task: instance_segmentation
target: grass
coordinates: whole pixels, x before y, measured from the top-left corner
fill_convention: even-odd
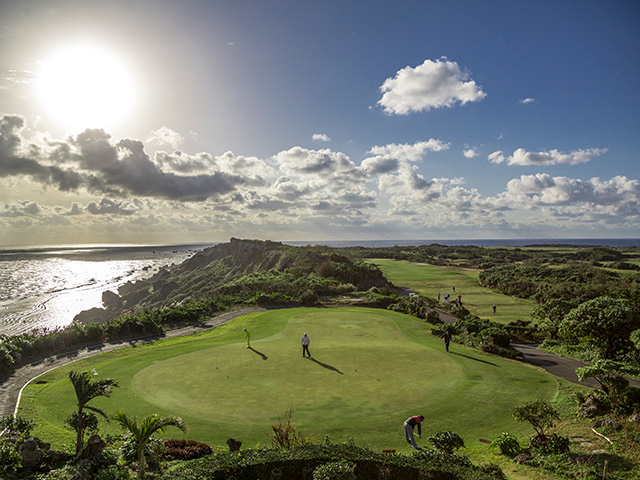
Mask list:
[[[75,397],[66,373],[70,370],[96,369],[100,378],[111,377],[120,383],[111,398],[98,398],[90,403],[111,413],[122,408],[128,414],[142,417],[153,414],[182,416],[190,428],[188,438],[223,448],[228,437],[240,439],[246,447],[268,444],[272,426],[288,408],[293,408],[293,420],[299,429],[305,429],[321,439],[328,434],[333,442],[354,439],[358,445],[409,452],[402,435],[402,423],[409,415],[425,414],[424,436],[447,429],[462,435],[470,453],[486,454],[487,446],[477,441],[508,431],[520,436],[532,434],[531,426],[514,422],[509,411],[516,405],[538,398],[559,401],[563,396],[560,386],[565,383],[535,368],[488,355],[454,344],[447,355],[441,340],[432,335],[424,322],[395,312],[361,308],[295,308],[257,313],[242,317],[223,326],[194,335],[99,355],[49,372],[30,384],[24,391],[18,414],[38,422],[34,434],[59,447],[73,443],[73,433],[62,426],[65,418],[74,410]],[[300,338],[305,331],[310,334],[312,359],[301,358]],[[119,433],[115,422],[101,422],[101,433]],[[253,350],[244,348],[243,327],[251,330]],[[167,430],[165,437],[183,437],[179,431]]]
[[[481,287],[478,283],[478,275],[479,271],[475,270],[425,264],[417,264],[406,261],[398,261],[390,259],[374,259],[369,262],[378,265],[387,279],[397,286],[411,289],[416,292],[436,299],[438,293],[448,293],[452,302],[460,293],[463,304],[472,314],[501,323],[507,323],[517,320],[530,320],[530,315],[535,303],[527,300],[505,295],[492,289]],[[493,303],[497,307],[495,316],[492,311]]]

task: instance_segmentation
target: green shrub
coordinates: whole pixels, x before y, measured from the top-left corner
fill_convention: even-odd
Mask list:
[[[161,458],[165,455],[165,447],[163,441],[160,439],[155,437],[151,437],[144,446],[144,454],[146,461],[146,466],[152,470],[159,468]],[[128,463],[133,463],[137,462],[137,445],[134,437],[130,435],[125,435],[123,444],[120,448],[123,460]]]
[[[462,438],[454,432],[448,431],[444,431],[433,434],[426,439],[433,444],[434,448],[442,452],[449,453],[449,454],[453,453],[458,449],[464,446],[464,442]]]
[[[32,430],[35,426],[35,422],[34,422],[12,414],[0,418],[0,431],[7,429],[5,433],[12,436],[29,437]]]
[[[15,449],[14,445],[2,441],[0,444],[0,472],[2,478],[6,478],[6,476],[16,473],[21,466],[22,457]]]
[[[569,438],[561,436],[555,433],[546,437],[537,436],[532,438],[530,444],[530,448],[542,454],[561,454],[569,451]]]
[[[434,450],[423,450],[410,455],[392,454],[377,452],[348,443],[335,444],[323,443],[306,445],[287,449],[268,449],[246,450],[239,452],[216,452],[195,460],[172,462],[157,480],[226,480],[232,478],[239,480],[250,480],[276,478],[284,480],[297,480],[312,477],[312,472],[324,464],[334,462],[338,459],[353,464],[356,478],[364,479],[387,478],[395,480],[415,480],[419,478],[434,480],[501,480],[505,478],[497,467],[476,467],[465,457],[453,454],[448,454]]]
[[[547,401],[543,399],[539,399],[532,402],[529,402],[513,409],[512,413],[515,420],[521,422],[529,422],[536,432],[537,436],[544,438],[546,430],[554,425],[555,421],[559,420],[560,416],[558,410]]]
[[[522,448],[519,443],[516,437],[512,435],[507,432],[503,432],[492,441],[492,445],[499,449],[500,453],[511,458],[515,457],[522,452]]]
[[[313,471],[313,480],[355,480],[354,468],[354,464],[343,460],[340,462],[332,462],[321,465]]]
[[[83,432],[89,434],[96,433],[98,429],[99,422],[97,416],[90,412],[83,411]],[[65,425],[77,433],[78,423],[78,412],[74,411],[70,416],[65,419]]]

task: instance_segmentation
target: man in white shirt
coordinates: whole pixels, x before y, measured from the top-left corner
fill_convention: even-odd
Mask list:
[[[303,352],[302,356],[305,357],[305,353],[308,354],[309,358],[311,357],[308,347],[310,343],[310,340],[306,332],[305,332],[301,340],[301,343],[303,348]]]

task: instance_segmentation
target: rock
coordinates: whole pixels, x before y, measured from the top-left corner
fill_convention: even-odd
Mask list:
[[[622,427],[622,425],[615,421],[607,417],[605,418],[601,418],[594,421],[593,426],[595,428],[610,428],[616,431],[619,431]]]
[[[78,314],[74,317],[74,321],[87,325],[90,324],[103,323],[108,317],[106,310],[102,308],[91,308],[91,309],[83,311]]]
[[[42,463],[44,455],[42,451],[38,448],[38,444],[36,440],[31,439],[23,442],[19,445],[19,449],[22,460],[22,466],[27,469],[34,469]]]
[[[524,453],[517,455],[513,460],[515,463],[520,464],[528,465],[532,462],[533,458],[530,454]]]
[[[87,443],[82,450],[79,457],[81,459],[88,459],[103,452],[106,445],[106,443],[101,439],[99,435],[93,435],[88,439]]]
[[[584,417],[591,418],[609,413],[610,409],[607,405],[604,405],[596,395],[589,394],[586,398],[584,402],[578,407],[578,416]]]
[[[102,302],[104,306],[108,308],[111,307],[119,307],[122,305],[122,301],[121,296],[109,290],[102,293]]]
[[[54,450],[46,450],[47,458],[47,462],[50,464],[57,464],[71,459],[72,455],[62,451]]]
[[[239,451],[242,444],[243,443],[232,438],[229,438],[226,443],[228,444],[230,451]]]
[[[593,461],[593,456],[592,454],[580,453],[575,453],[570,456],[570,462],[580,465],[588,465],[592,463]]]

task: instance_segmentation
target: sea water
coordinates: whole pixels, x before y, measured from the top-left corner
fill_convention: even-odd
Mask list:
[[[42,332],[68,326],[80,311],[102,306],[102,293],[107,290],[117,291],[118,287],[128,282],[148,278],[160,270],[183,262],[208,245],[140,246],[91,245],[87,246],[8,248],[0,250],[0,335],[13,335],[37,331]]]

